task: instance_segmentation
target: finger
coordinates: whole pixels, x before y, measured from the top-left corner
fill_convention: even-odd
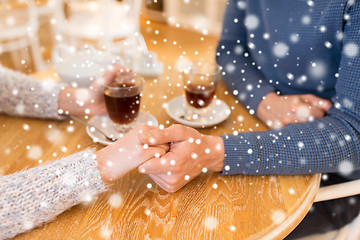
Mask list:
[[[311,121],[315,119],[318,119],[323,117],[325,113],[323,110],[316,107],[308,104],[302,104],[298,106],[297,106],[295,111],[296,119],[297,120],[301,122],[307,121]]]
[[[179,176],[175,176],[159,174],[160,175],[149,174],[149,177],[161,187],[161,188],[170,193],[173,193],[177,191],[183,187],[185,184],[186,186],[187,181],[183,180],[183,178]]]
[[[170,193],[176,192],[173,189],[173,187],[166,183],[165,182],[165,181],[156,175],[149,174],[149,177],[160,187],[164,190]]]
[[[153,157],[142,164],[138,167],[138,171],[141,173],[146,174],[158,174],[163,173],[161,163],[161,158],[157,157]]]
[[[306,95],[301,95],[302,100],[311,104],[311,105],[319,108],[326,112],[331,108],[332,104],[332,102],[326,99],[321,98],[311,94],[304,94]]]
[[[164,150],[166,151],[164,152],[168,152],[170,150],[170,146],[167,142],[166,144],[152,145],[150,146],[153,147],[160,148]]]
[[[163,144],[171,142],[178,142],[186,140],[190,138],[192,130],[191,128],[181,125],[174,125],[170,127],[165,129],[156,129],[147,131],[143,131],[143,133],[139,135],[140,143],[152,145]]]
[[[142,142],[140,136],[142,133],[150,131],[159,129],[157,128],[159,127],[151,126],[150,126],[146,124],[141,124],[138,128],[138,133],[139,133],[138,137],[140,142]],[[154,144],[150,146],[154,147],[161,148],[165,150],[167,153],[170,149],[170,145],[167,143],[163,143],[165,144]],[[144,143],[147,145],[149,144]]]
[[[138,171],[141,173],[146,174],[167,174],[168,172],[172,173],[173,172],[177,172],[181,171],[181,167],[180,164],[176,164],[176,160],[172,158],[175,155],[171,152],[169,152],[160,157],[156,157],[152,158],[144,163],[138,167]]]
[[[326,112],[322,109],[317,107],[312,106],[310,109],[310,114],[309,121],[311,121],[315,119],[319,119],[323,117],[324,117],[325,113]]]

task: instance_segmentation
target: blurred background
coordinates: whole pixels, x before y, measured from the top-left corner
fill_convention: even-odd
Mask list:
[[[80,51],[86,51],[92,53],[104,53],[121,57],[122,61],[130,59],[129,62],[121,63],[131,65],[139,59],[148,59],[152,57],[148,52],[146,44],[141,34],[147,21],[154,21],[180,28],[198,32],[204,35],[216,36],[220,34],[226,0],[12,0],[8,1],[0,1],[0,64],[13,69],[27,73],[54,68],[54,64],[64,61]]]

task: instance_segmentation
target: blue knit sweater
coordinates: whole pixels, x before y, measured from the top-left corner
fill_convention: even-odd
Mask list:
[[[357,178],[360,165],[360,2],[355,0],[351,1],[339,0],[295,0],[291,1],[285,0],[229,0],[224,21],[223,30],[217,51],[217,62],[224,67],[223,80],[231,92],[246,106],[250,113],[256,113],[257,105],[268,92],[279,92],[284,95],[309,93],[331,100],[334,104],[324,118],[310,122],[299,124],[290,124],[280,129],[261,132],[250,132],[237,135],[222,135],[225,146],[225,162],[222,174],[252,174],[256,175],[275,174],[304,174],[338,172],[349,178]]]

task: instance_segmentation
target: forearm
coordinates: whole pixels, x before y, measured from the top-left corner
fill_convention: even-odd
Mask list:
[[[349,166],[352,170],[360,169],[360,158],[359,154],[360,150],[360,133],[354,129],[359,129],[359,124],[354,121],[350,123],[339,118],[329,116],[316,121],[299,124],[291,124],[281,129],[262,132],[252,132],[241,134],[237,136],[229,135],[222,136],[224,140],[225,150],[225,160],[223,174],[227,175],[234,174],[266,175],[273,174],[282,174],[286,175],[301,174],[309,174],[331,172],[341,172],[343,167]]]
[[[95,156],[92,150],[87,150],[50,163],[21,172],[6,176],[0,177],[0,239],[6,238],[10,238],[20,233],[31,229],[51,220],[64,211],[82,201],[90,201],[93,195],[97,194],[106,190],[98,170],[98,166],[95,160]]]
[[[254,62],[251,57],[246,51],[238,55],[235,50],[243,45],[236,43],[236,40],[228,40],[226,41],[220,41],[217,53],[217,63],[223,67],[223,74],[222,78],[225,84],[232,94],[249,110],[251,114],[255,114],[261,100],[270,92],[276,92],[275,88],[270,84],[268,82],[256,65],[253,65]]]
[[[223,67],[222,77],[225,84],[231,92],[252,114],[256,113],[257,107],[259,103],[266,94],[276,91],[274,87],[268,83],[266,78],[261,71],[261,66],[256,65],[252,55],[250,54],[249,43],[247,37],[247,30],[244,23],[245,19],[245,10],[241,9],[237,6],[238,1],[230,0],[228,3],[223,24],[223,31],[217,48],[216,59],[217,63]]]
[[[53,82],[41,81],[26,75],[5,68],[0,65],[0,113],[3,113],[14,116],[45,118],[60,119],[64,118],[58,114],[58,96],[61,90],[61,86]]]

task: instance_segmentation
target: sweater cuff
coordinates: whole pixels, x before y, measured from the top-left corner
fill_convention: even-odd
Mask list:
[[[223,139],[224,143],[225,153],[224,167],[221,173],[223,175],[247,174],[249,170],[250,164],[250,155],[252,154],[252,150],[249,142],[243,136],[225,135],[220,135]]]

